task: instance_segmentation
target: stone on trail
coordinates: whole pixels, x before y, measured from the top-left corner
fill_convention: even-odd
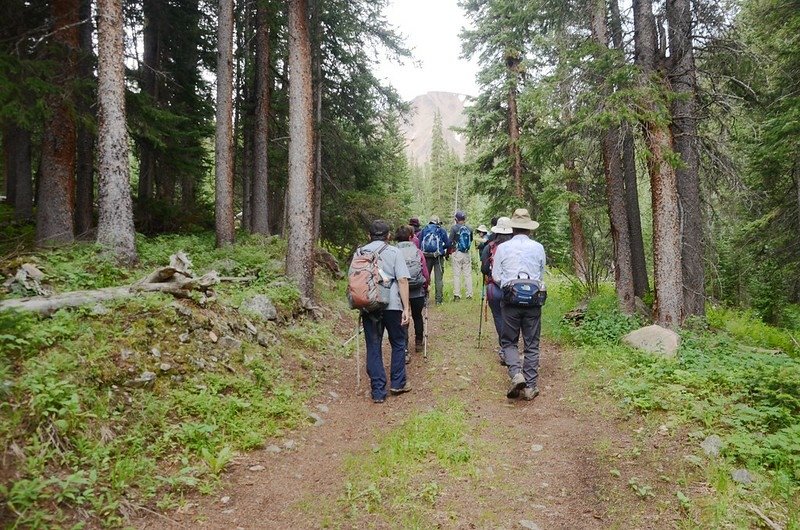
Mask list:
[[[188,343],[190,339],[190,334],[187,332],[180,334],[179,337],[179,341],[182,343]]]
[[[309,413],[309,415],[308,415],[311,419],[315,420],[314,426],[320,426],[324,424],[325,422],[323,418],[318,414],[314,413]]]
[[[266,447],[265,450],[270,453],[276,454],[281,452],[281,448],[276,445],[272,444]]]
[[[534,522],[529,520],[524,520],[524,519],[519,521],[519,525],[523,528],[530,530],[541,530],[540,526],[538,525]]]
[[[323,404],[320,404],[316,405],[316,407],[319,411],[323,413],[327,413],[329,412],[329,408],[327,405]]]
[[[337,392],[333,391],[329,391],[329,395],[334,399],[339,399],[340,395]]]
[[[160,363],[160,365],[159,367],[162,372],[168,372],[172,367],[170,363],[163,362],[165,363]]]
[[[531,447],[531,451],[535,452],[539,452],[543,450],[543,446],[539,444],[532,444]]]
[[[719,456],[721,450],[723,446],[722,440],[719,436],[715,435],[711,435],[706,437],[700,445],[704,451],[706,455],[715,457]]]
[[[219,341],[219,346],[223,348],[223,349],[232,350],[236,351],[241,349],[242,345],[242,341],[229,336],[223,336]]]
[[[212,331],[210,331],[208,335],[210,340],[214,343],[217,343],[218,339],[217,335]]]
[[[223,504],[227,504],[231,501],[231,497],[229,496],[224,496],[220,498],[220,502]]]
[[[296,447],[296,443],[295,440],[289,439],[284,442],[283,445],[285,449],[290,450],[294,449]]]
[[[139,377],[128,382],[126,386],[139,387],[143,387],[151,385],[155,380],[157,376],[154,372],[145,371],[140,374]]]
[[[745,469],[735,469],[731,474],[733,480],[738,483],[747,485],[752,483],[754,481],[753,477],[749,471]]]
[[[265,470],[265,467],[262,465],[254,465],[249,467],[249,470],[255,472],[261,471]]]
[[[277,310],[271,300],[266,295],[257,295],[252,298],[246,300],[240,305],[239,309],[244,310],[257,315],[265,321],[277,320],[278,316]]]
[[[666,358],[674,358],[677,352],[680,342],[680,337],[673,331],[657,325],[651,325],[634,331],[626,335],[622,340],[625,344],[651,353],[660,355]]]

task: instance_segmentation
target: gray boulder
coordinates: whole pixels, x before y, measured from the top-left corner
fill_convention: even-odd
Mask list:
[[[723,443],[721,438],[716,435],[710,435],[700,444],[706,455],[715,457],[719,456],[720,452],[723,447]]]
[[[678,334],[673,331],[657,325],[651,325],[634,331],[623,337],[622,341],[629,346],[668,358],[674,358],[677,352],[680,342],[680,338]]]
[[[239,309],[249,312],[260,317],[265,321],[273,320],[277,320],[278,316],[277,310],[271,300],[266,295],[256,295],[254,297],[244,301],[241,305]]]
[[[219,341],[219,345],[224,349],[233,351],[240,350],[242,346],[242,341],[232,337],[228,336],[223,336]]]

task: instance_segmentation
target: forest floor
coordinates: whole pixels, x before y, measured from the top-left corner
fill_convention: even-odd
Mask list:
[[[354,358],[336,360],[325,372],[317,395],[308,406],[320,416],[316,424],[268,442],[265,448],[237,456],[222,476],[222,486],[212,495],[193,494],[177,509],[130,522],[140,528],[441,528],[671,528],[681,519],[674,478],[682,459],[663,431],[644,428],[638,416],[625,416],[609,397],[592,394],[579,380],[575,354],[546,339],[542,345],[540,381],[541,395],[532,402],[505,399],[508,376],[494,352],[495,335],[490,322],[484,322],[482,348],[477,347],[478,300],[447,303],[431,310],[428,359],[416,352],[407,368],[413,391],[374,405],[368,397],[368,379],[362,368],[361,387],[356,388]],[[388,344],[384,344],[384,357],[388,363]]]

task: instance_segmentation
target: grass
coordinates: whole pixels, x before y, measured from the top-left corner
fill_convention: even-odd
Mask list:
[[[443,488],[436,479],[441,471],[463,476],[473,471],[474,450],[468,442],[468,424],[463,406],[456,401],[440,402],[432,411],[412,413],[401,425],[382,436],[380,442],[369,451],[350,455],[345,461],[346,477],[345,491],[338,503],[345,510],[347,519],[357,526],[365,514],[371,514],[387,526],[401,528],[425,528]]]
[[[563,284],[551,283],[549,302],[563,300],[556,314],[546,312],[544,331],[577,349],[575,368],[583,385],[596,393],[613,395],[624,412],[654,419],[645,423],[649,426],[664,424],[686,437],[678,441],[689,454],[687,462],[696,468],[699,483],[710,484],[711,492],[682,490],[676,498],[686,515],[685,527],[719,527],[757,524],[757,518],[749,508],[749,504],[767,506],[771,516],[787,528],[800,529],[800,361],[791,356],[751,347],[777,348],[786,331],[770,328],[748,314],[727,310],[724,315],[711,309],[709,319],[713,323],[726,323],[725,330],[716,330],[697,325],[681,332],[682,342],[677,360],[668,360],[622,346],[618,338],[643,324],[638,319],[621,315],[617,310],[613,292],[608,286],[590,303],[581,326],[557,319],[558,314],[578,298]],[[705,456],[698,445],[710,434],[720,435],[724,443],[721,455],[716,459]],[[738,484],[731,479],[731,471],[746,467],[756,479],[751,485]],[[638,494],[648,493],[637,484],[629,486]]]
[[[221,474],[236,453],[259,447],[267,440],[309,421],[305,403],[314,390],[314,359],[338,341],[329,325],[294,319],[299,299],[296,288],[283,277],[278,257],[286,250],[281,240],[249,237],[223,252],[213,249],[213,234],[153,238],[137,242],[142,263],[132,271],[120,270],[104,260],[95,245],[78,245],[61,250],[22,256],[15,261],[36,261],[58,291],[109,286],[129,282],[168,262],[169,253],[184,249],[193,260],[196,273],[215,268],[227,275],[256,275],[258,280],[249,284],[222,284],[218,290],[219,302],[203,309],[190,302],[176,303],[170,296],[154,294],[105,305],[108,312],[96,312],[92,307],[58,311],[50,318],[0,311],[0,444],[6,456],[0,470],[0,518],[12,527],[43,528],[70,526],[83,520],[94,526],[124,526],[127,515],[141,506],[164,510],[177,504],[188,490],[211,493],[219,486]],[[254,320],[260,334],[272,337],[271,346],[263,347],[242,324],[243,317],[232,307],[253,294],[273,296],[282,321],[294,323],[286,328]],[[225,349],[209,340],[209,332],[241,340],[241,348]],[[155,382],[147,384],[136,380],[146,371],[156,374]],[[303,370],[293,370],[299,357]],[[14,264],[4,263],[0,268],[13,268]]]

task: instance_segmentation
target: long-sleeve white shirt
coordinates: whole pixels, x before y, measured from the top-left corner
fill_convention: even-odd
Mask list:
[[[543,278],[546,260],[544,247],[538,242],[523,234],[518,234],[508,241],[498,246],[493,262],[492,275],[495,282],[504,287],[512,280],[516,279],[523,273],[532,279],[541,281]]]

